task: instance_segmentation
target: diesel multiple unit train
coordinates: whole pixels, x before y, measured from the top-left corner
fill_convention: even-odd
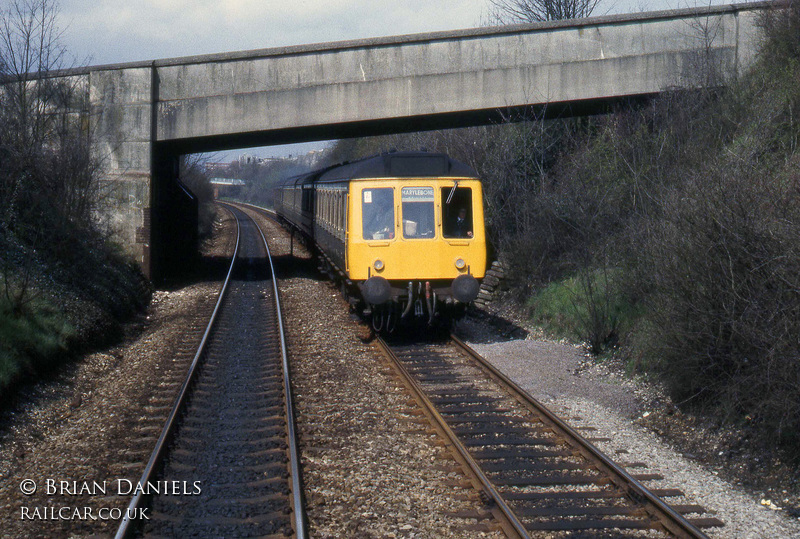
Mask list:
[[[420,319],[430,325],[445,323],[463,316],[467,304],[476,299],[486,267],[487,255],[481,184],[474,169],[443,154],[422,152],[391,152],[293,177],[282,182],[274,191],[274,207],[279,218],[302,234],[316,251],[324,268],[341,283],[342,290],[359,312],[370,320],[375,330],[391,332],[397,325]]]

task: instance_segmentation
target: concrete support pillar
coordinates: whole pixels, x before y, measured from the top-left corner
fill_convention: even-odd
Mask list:
[[[90,112],[93,123],[94,152],[102,167],[101,181],[105,182],[107,201],[104,217],[110,227],[113,236],[123,248],[142,268],[145,273],[150,277],[151,213],[151,176],[153,86],[151,68],[92,70],[89,75],[89,88]]]
[[[155,143],[158,119],[159,79],[156,66],[115,68],[91,70],[89,81],[90,107],[94,125],[94,150],[101,163],[101,179],[106,183],[108,200],[105,206],[105,217],[115,239],[140,266],[147,276],[157,282],[168,278],[176,272],[186,270],[186,263],[194,259],[197,252],[197,203],[193,195],[184,188],[179,180],[179,155],[166,150]]]

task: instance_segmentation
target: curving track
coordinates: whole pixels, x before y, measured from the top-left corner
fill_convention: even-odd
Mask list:
[[[699,528],[723,525],[718,519],[706,517],[703,507],[689,505],[670,507],[656,496],[682,496],[678,490],[649,491],[639,482],[656,477],[645,475],[633,476],[605,456],[588,441],[520,389],[455,337],[448,344],[389,344],[378,338],[378,345],[415,395],[436,427],[448,440],[457,458],[470,474],[474,485],[490,497],[494,512],[509,537],[530,537],[541,533],[588,537],[625,537],[651,533],[661,536],[692,538],[707,537]],[[687,520],[681,514],[696,515]]]
[[[254,221],[235,208],[229,208],[239,222],[239,238],[233,260],[214,313],[153,454],[139,483],[144,486],[131,501],[128,514],[136,514],[132,509],[147,507],[149,519],[124,519],[117,534],[118,538],[131,536],[138,524],[145,536],[305,537],[306,531],[287,362],[278,294],[268,248],[263,235]]]

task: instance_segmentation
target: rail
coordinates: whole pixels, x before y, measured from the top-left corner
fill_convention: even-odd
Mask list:
[[[237,231],[236,244],[229,269],[222,286],[215,306],[197,351],[192,361],[187,375],[177,396],[154,449],[140,479],[139,485],[144,485],[151,481],[158,472],[158,468],[166,451],[168,445],[174,434],[178,419],[186,403],[190,388],[197,375],[199,363],[205,351],[207,343],[223,301],[235,266],[240,245],[241,229],[237,218]],[[132,519],[130,515],[136,515],[144,499],[143,489],[137,489],[136,493],[131,500],[114,538],[121,539],[132,536],[139,521]]]
[[[458,454],[463,464],[467,466],[470,473],[494,503],[500,513],[500,519],[507,534],[512,537],[529,538],[529,534],[512,510],[457,436],[449,426],[414,378],[402,364],[388,345],[381,337],[376,337],[376,341],[380,349],[400,374],[406,384],[414,394],[415,398],[422,404],[427,414],[433,418],[437,426],[444,434]]]
[[[294,407],[291,383],[290,369],[276,273],[268,243],[263,231],[251,216],[247,216],[254,222],[261,237],[269,265],[273,288],[281,356],[282,383],[286,416],[288,451],[292,493],[291,502],[293,512],[292,525],[295,535],[299,539],[306,539],[308,532],[307,518],[305,513]],[[185,408],[191,388],[194,384],[212,332],[216,324],[236,263],[241,243],[241,225],[237,217],[237,230],[236,245],[229,268],[210,319],[180,390],[140,480],[140,484],[144,485],[154,480],[158,474],[169,445],[174,437],[176,427]],[[139,509],[146,503],[147,495],[140,489],[131,500],[115,537],[119,539],[133,536],[141,522],[135,519]]]
[[[257,226],[263,240],[269,262],[273,285],[280,339],[284,381],[284,389],[289,445],[289,456],[291,471],[294,517],[295,532],[298,539],[305,539],[307,535],[307,519],[303,494],[300,466],[300,461],[295,424],[296,425],[291,384],[290,368],[284,330],[278,285],[271,254],[266,238],[261,227]]]
[[[536,414],[545,419],[556,432],[569,439],[583,456],[593,461],[610,476],[613,482],[621,489],[627,492],[630,497],[644,504],[647,510],[656,517],[663,527],[675,536],[682,538],[707,539],[707,535],[657,497],[648,489],[563,421],[487,361],[479,354],[454,335],[451,335],[452,341],[465,353],[474,360],[493,378],[502,384],[521,404],[534,410]]]

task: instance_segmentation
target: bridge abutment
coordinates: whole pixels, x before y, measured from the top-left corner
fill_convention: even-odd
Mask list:
[[[147,276],[152,278],[151,265],[151,204],[153,131],[152,126],[153,92],[152,69],[147,67],[124,69],[96,69],[89,72],[89,98],[91,115],[94,124],[92,138],[94,145],[95,158],[99,160],[102,180],[106,185],[106,205],[105,216],[114,235],[128,254],[140,265]]]

